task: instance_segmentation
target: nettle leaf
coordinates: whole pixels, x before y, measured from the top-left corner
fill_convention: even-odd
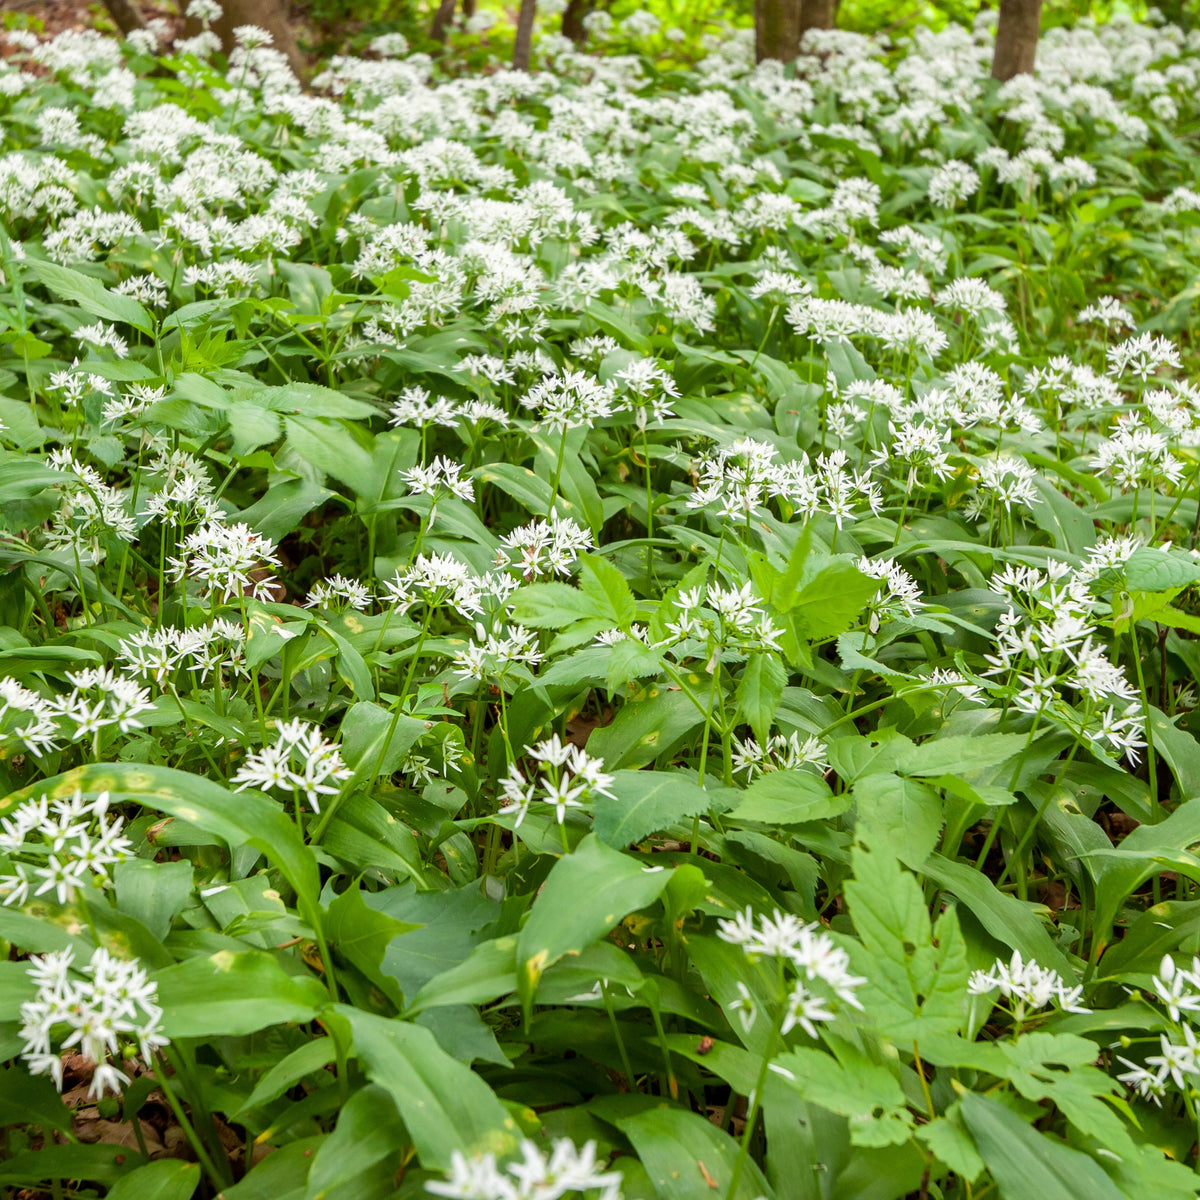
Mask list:
[[[855,846],[852,855],[854,878],[844,886],[850,913],[861,942],[850,947],[857,972],[868,980],[858,992],[866,1012],[878,1030],[900,1046],[911,1046],[925,1036],[947,1036],[956,1033],[966,1014],[966,985],[970,974],[965,943],[953,908],[945,911],[933,927],[916,877],[902,869],[896,857],[884,850]]]
[[[850,561],[833,559],[818,572],[816,576],[798,590],[786,608],[795,614],[809,637],[815,639],[833,637],[849,630],[879,590],[879,581],[861,572]]]
[[[834,795],[825,780],[813,771],[797,769],[767,772],[759,776],[745,788],[742,799],[728,815],[734,820],[780,825],[796,825],[840,815],[850,807],[851,799],[848,794]]]
[[[822,1051],[800,1048],[778,1058],[775,1064],[806,1100],[850,1119],[851,1140],[854,1145],[879,1147],[907,1142],[912,1133],[912,1118],[908,1112],[905,1094],[893,1071],[870,1060],[860,1052],[847,1045],[839,1045],[836,1058]]]
[[[594,803],[594,823],[597,836],[608,845],[619,849],[641,841],[651,833],[664,830],[684,819],[706,812],[712,803],[712,796],[701,787],[678,773],[637,770],[617,770],[610,788],[617,798],[598,797]]]
[[[608,932],[627,914],[645,907],[657,899],[670,877],[665,868],[652,868],[603,844],[594,833],[587,836],[554,866],[534,902],[529,917],[520,933],[517,954],[518,988],[527,1017],[542,973],[566,954],[578,953]]]
[[[1150,593],[1178,590],[1200,581],[1200,562],[1186,552],[1172,550],[1165,552],[1147,547],[1142,547],[1134,552],[1126,561],[1124,571],[1127,584],[1130,589]]]
[[[513,617],[519,624],[534,628],[561,628],[585,620],[596,621],[597,630],[610,628],[608,606],[585,591],[560,582],[524,584],[511,598]]]
[[[899,756],[895,768],[899,773],[910,776],[931,777],[946,775],[959,775],[969,778],[980,772],[993,770],[1021,753],[1025,748],[1028,740],[1025,734],[988,733],[929,739],[917,746],[912,746]]]
[[[637,615],[637,605],[628,583],[622,573],[608,560],[592,553],[579,556],[581,589],[592,602],[600,615],[610,616],[616,628],[627,629]]]
[[[760,744],[766,745],[788,678],[788,673],[776,655],[760,651],[749,656],[737,686],[736,695],[742,716],[751,727]]]
[[[937,845],[943,821],[942,799],[935,790],[920,782],[889,773],[877,773],[864,776],[855,781],[853,796],[861,826],[877,844],[889,846],[899,859],[913,869],[918,869]]]

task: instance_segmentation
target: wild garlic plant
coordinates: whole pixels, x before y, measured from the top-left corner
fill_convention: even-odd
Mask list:
[[[0,1029],[9,1112],[0,1170],[15,1188],[121,1194],[550,1196],[1035,1195],[1070,1185],[1095,1197],[1196,1194],[1196,946],[1199,401],[1189,305],[1200,255],[1194,166],[1200,39],[1152,14],[1046,30],[1033,75],[992,82],[993,19],[877,34],[812,30],[795,64],[755,63],[749,28],[681,29],[647,11],[589,13],[583,48],[557,33],[560,3],[541,0],[530,72],[498,68],[509,32],[494,12],[462,18],[438,59],[394,32],[327,60],[303,83],[265,31],[242,25],[223,49],[219,0],[190,0],[191,37],[153,20],[127,37],[7,29],[0,69],[0,747]]]

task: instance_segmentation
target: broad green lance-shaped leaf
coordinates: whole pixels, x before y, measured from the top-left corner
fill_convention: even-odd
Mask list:
[[[649,905],[658,897],[670,877],[666,869],[648,869],[636,860],[606,846],[593,834],[588,835],[553,867],[531,909],[529,917],[520,934],[517,953],[518,989],[527,1018],[543,971],[566,954],[577,953],[611,930],[625,915]]]
[[[0,1068],[0,1125],[8,1128],[20,1125],[34,1124],[68,1134],[72,1127],[72,1113],[64,1103],[63,1099],[48,1076],[31,1076],[22,1063],[14,1067]],[[24,974],[25,964],[3,964],[19,967]],[[31,985],[27,999],[32,999],[35,990]]]
[[[56,776],[9,795],[0,804],[0,817],[27,800],[44,794],[52,798],[69,796],[79,789],[88,797],[109,791],[112,801],[132,800],[185,821],[215,836],[232,848],[250,844],[276,865],[299,895],[311,904],[318,893],[316,859],[298,834],[295,825],[274,802],[252,792],[233,793],[201,776],[160,766],[128,763],[87,765]]]
[[[1106,941],[1118,913],[1126,898],[1149,878],[1165,870],[1182,869],[1192,874],[1200,865],[1187,851],[1200,841],[1200,800],[1191,800],[1183,804],[1160,823],[1139,825],[1115,848],[1085,853],[1079,857],[1096,883],[1096,911],[1093,936]]]
[[[75,304],[92,315],[114,322],[126,323],[148,334],[153,332],[154,322],[147,310],[135,299],[108,290],[99,280],[63,266],[27,258],[22,265],[59,298]]]
[[[336,953],[352,964],[373,984],[398,1004],[402,1003],[402,994],[394,978],[381,971],[381,964],[388,946],[395,937],[421,927],[415,924],[400,921],[366,904],[356,883],[330,902],[323,918],[323,927],[327,940]]]
[[[338,1006],[337,1012],[350,1023],[355,1053],[368,1077],[391,1095],[412,1139],[423,1168],[447,1170],[455,1150],[469,1157],[491,1151],[501,1158],[515,1149],[518,1140],[515,1124],[493,1092],[479,1076],[441,1050],[432,1034],[426,1028],[406,1022],[376,1016],[348,1006]]]
[[[969,974],[965,943],[953,909],[944,912],[932,930],[924,898],[914,875],[902,870],[897,859],[885,851],[857,846],[853,852],[854,879],[844,885],[854,926],[862,940],[862,947],[852,946],[853,961],[866,980],[858,996],[880,1032],[900,1045],[909,1046],[926,1034],[933,1036],[954,1034],[965,1015],[965,990]]]
[[[765,652],[750,654],[742,675],[738,682],[736,695],[743,717],[750,725],[761,745],[766,744],[788,677],[786,670],[776,655]]]
[[[924,784],[889,773],[864,775],[854,784],[853,795],[860,824],[877,844],[886,845],[909,867],[917,870],[937,845],[943,821],[942,801],[938,793]]]
[[[1124,1200],[1120,1191],[1094,1159],[1040,1133],[1010,1109],[997,1100],[972,1092],[961,1098],[961,1113],[980,1155],[996,1182],[1002,1200]]]
[[[681,820],[707,811],[712,801],[711,795],[698,785],[679,774],[668,772],[619,770],[614,773],[610,789],[617,799],[599,797],[594,804],[595,830],[598,837],[608,845],[619,849],[640,841],[651,833],[663,830]]]
[[[985,930],[1005,946],[1020,951],[1023,957],[1058,971],[1068,982],[1075,978],[1075,972],[1035,913],[1035,906],[999,891],[985,875],[965,864],[952,861],[938,854],[932,854],[922,866],[922,873],[958,899],[975,917]]]
[[[344,755],[347,763],[365,778],[374,777],[376,764],[380,763],[378,774],[388,775],[395,771],[407,752],[426,730],[426,722],[410,717],[401,716],[392,729],[393,714],[381,706],[370,701],[361,701],[351,706],[342,721],[341,734]]]
[[[728,815],[735,820],[780,825],[795,825],[839,815],[850,807],[849,795],[835,796],[823,778],[811,771],[798,769],[763,773],[745,789],[742,799]]]
[[[35,1185],[50,1180],[87,1180],[103,1184],[112,1184],[148,1161],[143,1156],[123,1146],[106,1144],[94,1145],[53,1145],[40,1150],[18,1153],[0,1162],[0,1185]]]
[[[303,1043],[268,1070],[239,1111],[243,1112],[274,1100],[305,1077],[321,1069],[335,1060],[336,1054],[333,1039],[328,1037],[319,1037]]]
[[[370,1085],[356,1092],[339,1112],[336,1127],[315,1156],[309,1176],[306,1200],[330,1200],[334,1197],[363,1200],[374,1194],[393,1196],[395,1170],[400,1152],[409,1140],[390,1093],[382,1087]]]
[[[662,1200],[695,1200],[704,1196],[723,1197],[728,1195],[738,1148],[733,1138],[699,1115],[681,1109],[662,1106],[633,1115],[607,1117],[629,1138]],[[752,1200],[775,1196],[752,1159],[745,1163],[734,1200]]]
[[[223,950],[213,955],[188,959],[156,973],[159,1002],[163,1009],[162,1030],[170,1037],[241,1036],[275,1024],[311,1022],[328,998],[328,992],[315,977],[288,975],[271,954],[263,951],[234,952]]]
[[[187,860],[160,863],[139,858],[131,858],[118,864],[114,870],[115,894],[119,910],[139,920],[160,941],[167,936],[173,919],[188,903],[192,894],[192,864]]]
[[[151,1162],[122,1177],[107,1193],[107,1200],[191,1200],[199,1183],[200,1167],[196,1164],[172,1158]]]

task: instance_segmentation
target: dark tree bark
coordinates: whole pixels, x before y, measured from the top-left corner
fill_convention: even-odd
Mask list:
[[[307,65],[295,41],[284,0],[221,0],[224,10],[223,17],[211,26],[221,39],[226,54],[235,46],[233,30],[240,25],[254,25],[264,29],[273,36],[272,48],[284,54],[297,78],[303,78]]]
[[[803,49],[804,36],[810,29],[829,30],[835,27],[837,0],[803,0],[800,6],[797,38],[798,46]]]
[[[1040,28],[1042,0],[1000,0],[998,28],[991,74],[993,78],[1003,82],[1021,74],[1033,74]]]
[[[456,6],[456,0],[441,0],[433,19],[430,31],[430,35],[433,40],[441,43],[445,42],[449,27],[453,20]]]
[[[122,34],[127,35],[136,30],[146,28],[146,23],[136,5],[129,0],[104,0],[104,5],[112,19]]]
[[[518,17],[513,56],[513,69],[528,71],[531,63],[533,25],[536,15],[536,0],[521,0]]]
[[[790,62],[798,55],[802,2],[807,5],[812,0],[755,0],[756,61],[761,62],[768,59]]]
[[[563,13],[561,31],[563,35],[569,38],[579,46],[583,45],[587,37],[587,32],[583,24],[583,19],[591,10],[590,0],[568,0],[567,6]]]

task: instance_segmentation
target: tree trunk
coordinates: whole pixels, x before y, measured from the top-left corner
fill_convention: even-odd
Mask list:
[[[561,31],[563,35],[569,38],[579,46],[583,45],[587,37],[587,32],[583,25],[583,19],[591,10],[590,0],[568,0],[567,6],[563,13]]]
[[[240,25],[253,25],[264,29],[273,36],[272,48],[284,54],[297,77],[303,79],[307,65],[297,46],[288,18],[286,3],[282,0],[221,0],[224,11],[222,18],[213,24],[212,29],[221,39],[224,50],[228,54],[235,44],[233,30]]]
[[[136,30],[145,28],[146,24],[140,12],[131,0],[104,0],[104,5],[115,24],[124,36]]]
[[[433,40],[440,43],[445,43],[450,24],[452,23],[456,6],[456,0],[440,0],[431,26],[430,35]]]
[[[531,62],[532,38],[534,21],[536,16],[536,0],[521,0],[514,45],[513,64],[515,70],[529,71]]]
[[[1000,0],[998,26],[991,74],[993,78],[1003,82],[1021,74],[1033,74],[1040,27],[1042,0]]]
[[[759,0],[755,0],[756,61],[761,62],[768,59],[790,62],[795,59],[798,50],[802,0]],[[803,0],[805,6],[813,0]]]
[[[835,28],[837,0],[803,0],[799,7],[797,42],[799,48],[803,50],[804,35],[811,29],[828,30]]]

